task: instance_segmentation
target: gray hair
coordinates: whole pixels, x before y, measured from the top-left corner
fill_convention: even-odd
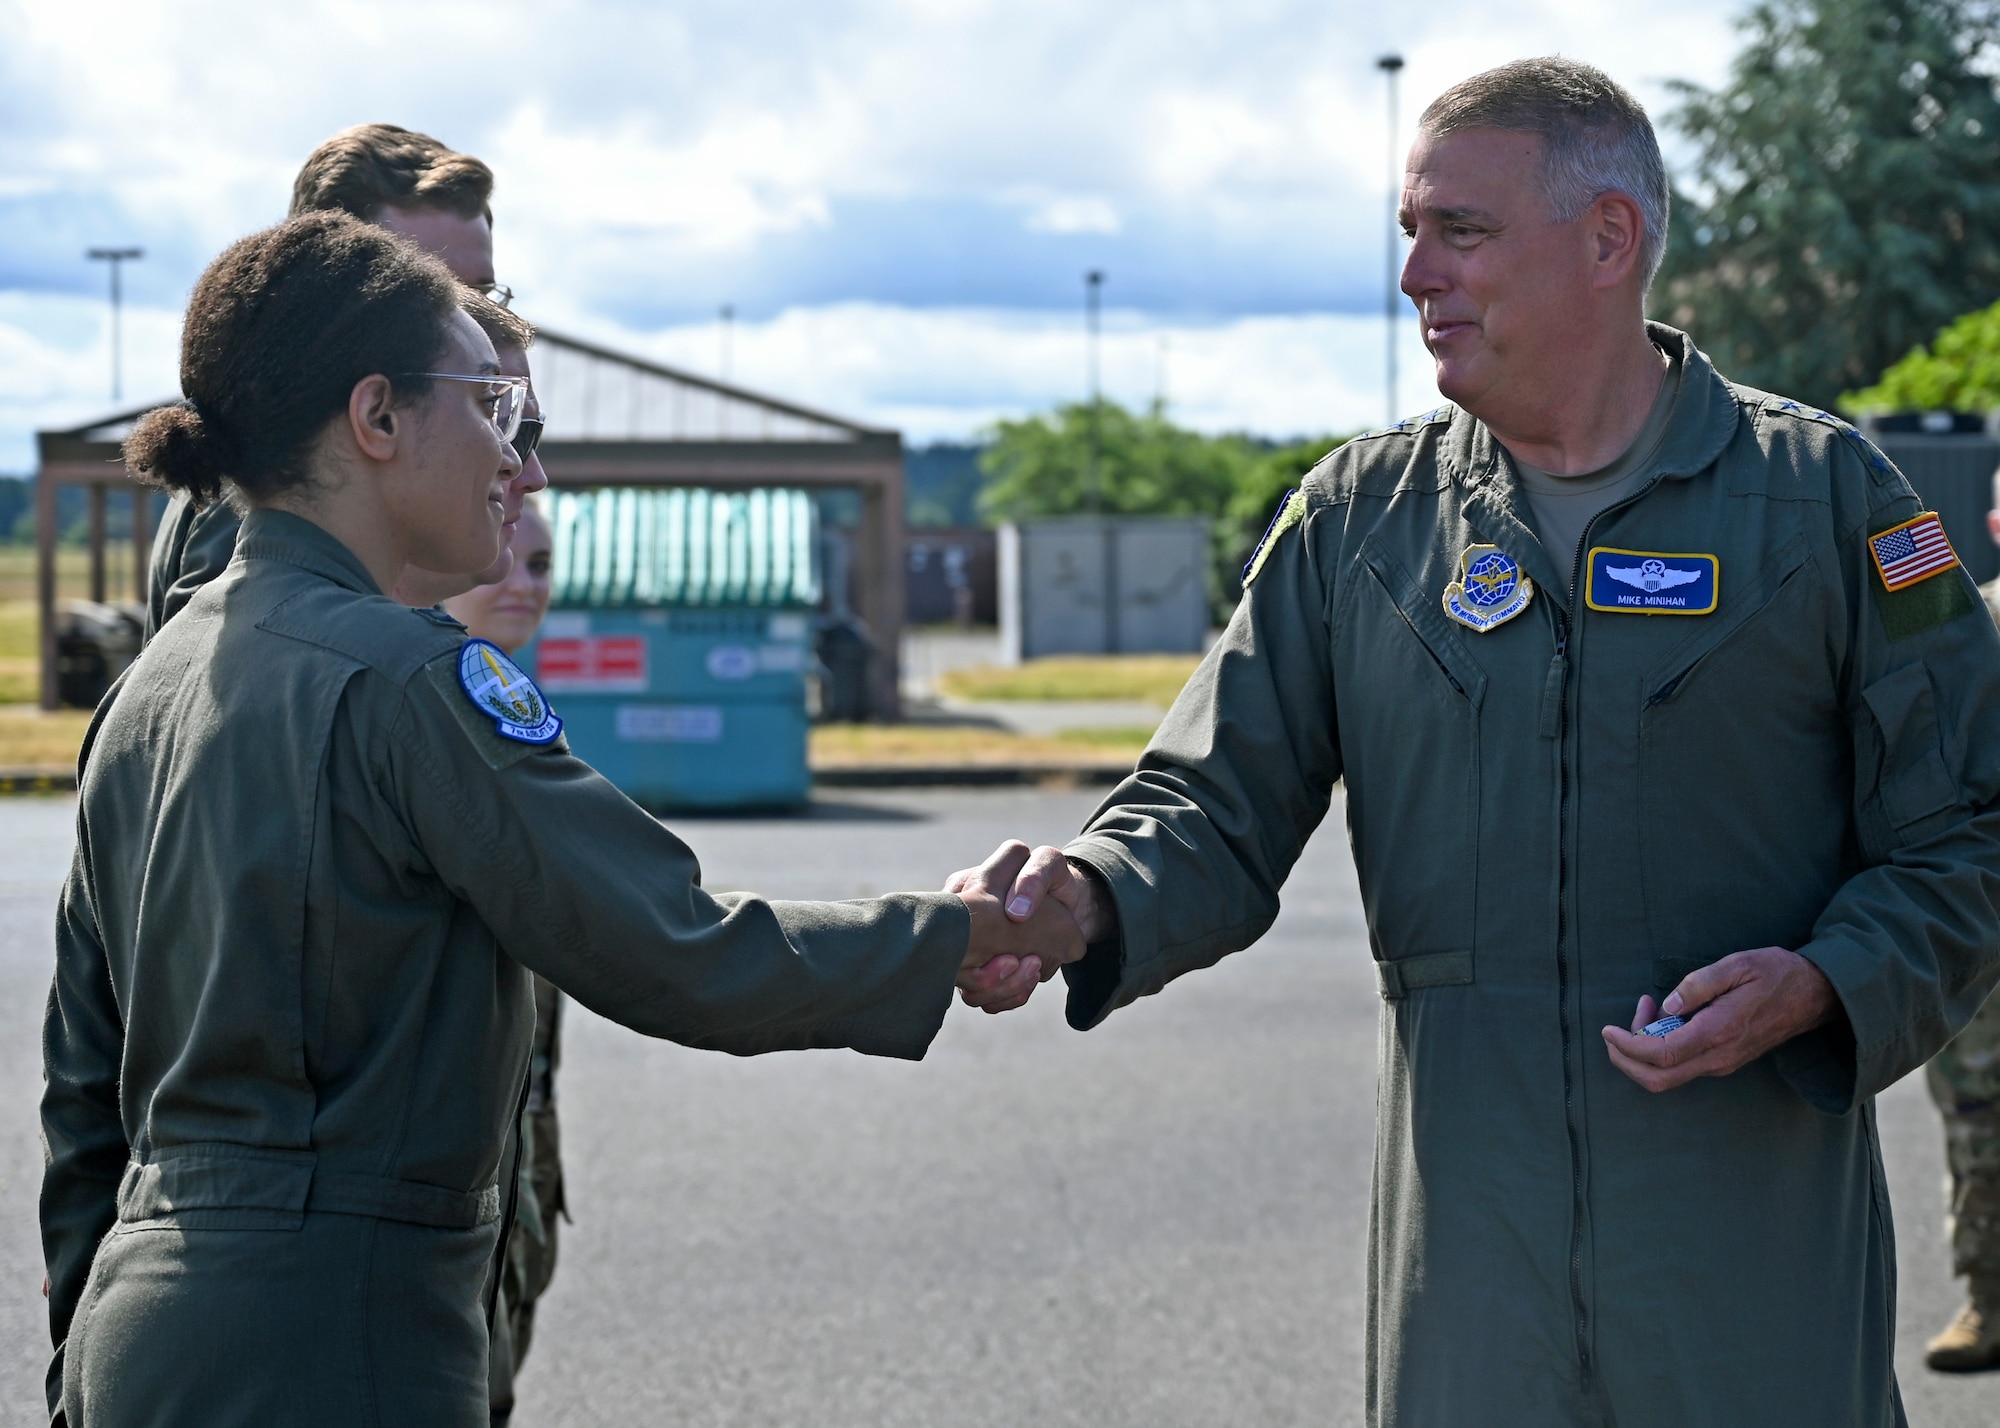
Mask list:
[[[1421,114],[1418,133],[1437,138],[1463,129],[1488,128],[1539,134],[1543,139],[1543,180],[1545,197],[1556,220],[1570,222],[1607,192],[1625,193],[1639,205],[1644,227],[1641,256],[1648,288],[1664,256],[1669,224],[1669,186],[1656,134],[1642,106],[1625,89],[1595,67],[1557,56],[1514,61],[1461,81],[1436,98]]]

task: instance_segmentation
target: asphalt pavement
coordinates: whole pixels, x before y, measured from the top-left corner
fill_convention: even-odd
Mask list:
[[[560,1086],[573,1221],[521,1383],[520,1424],[834,1428],[1357,1424],[1378,1001],[1337,808],[1293,875],[1281,921],[1259,946],[1123,1012],[1088,1036],[1067,1031],[1050,988],[1024,1011],[993,1019],[957,1007],[922,1065],[812,1052],[743,1060],[646,1041],[572,1006]],[[1095,794],[1011,789],[850,793],[799,818],[673,820],[704,858],[709,884],[793,897],[850,897],[937,882],[1008,835],[1057,842],[1083,819]],[[70,853],[70,800],[0,799],[0,1425],[38,1423],[46,1348],[36,1232],[38,1029],[48,976],[53,898]],[[1946,1380],[1920,1367],[1921,1343],[1956,1307],[1939,1226],[1942,1162],[1937,1125],[1915,1077],[1882,1097],[1880,1123],[1899,1232],[1902,1304],[1898,1365],[1917,1428],[1987,1428],[2000,1419],[2000,1375]]]

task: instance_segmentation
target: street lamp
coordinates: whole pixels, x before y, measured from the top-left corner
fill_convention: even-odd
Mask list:
[[[1088,374],[1090,393],[1089,432],[1089,450],[1086,474],[1086,506],[1094,514],[1100,509],[1099,472],[1100,442],[1100,301],[1104,273],[1098,269],[1085,273]]]
[[[1397,221],[1400,193],[1400,167],[1397,142],[1398,107],[1397,103],[1398,77],[1405,64],[1404,58],[1395,52],[1378,57],[1377,66],[1385,75],[1387,94],[1388,218],[1385,298],[1387,423],[1398,421],[1397,370],[1397,326],[1399,314],[1399,226]]]
[[[87,259],[108,262],[110,275],[112,386],[112,400],[115,405],[121,401],[121,311],[122,305],[121,266],[124,261],[142,259],[145,250],[137,246],[120,248],[92,248],[87,250]]]

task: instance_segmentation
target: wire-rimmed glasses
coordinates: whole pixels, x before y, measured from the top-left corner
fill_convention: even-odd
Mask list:
[[[488,389],[479,399],[488,406],[490,418],[503,441],[512,442],[522,424],[530,389],[530,378],[501,375],[480,375],[437,372],[412,372],[404,375],[411,377],[481,384]]]

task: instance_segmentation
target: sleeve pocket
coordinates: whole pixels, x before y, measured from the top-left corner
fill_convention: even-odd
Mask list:
[[[1895,670],[1863,689],[1863,698],[1881,732],[1882,746],[1878,786],[1884,813],[1898,831],[1962,801],[1944,760],[1932,685],[1925,666],[1918,662]]]

